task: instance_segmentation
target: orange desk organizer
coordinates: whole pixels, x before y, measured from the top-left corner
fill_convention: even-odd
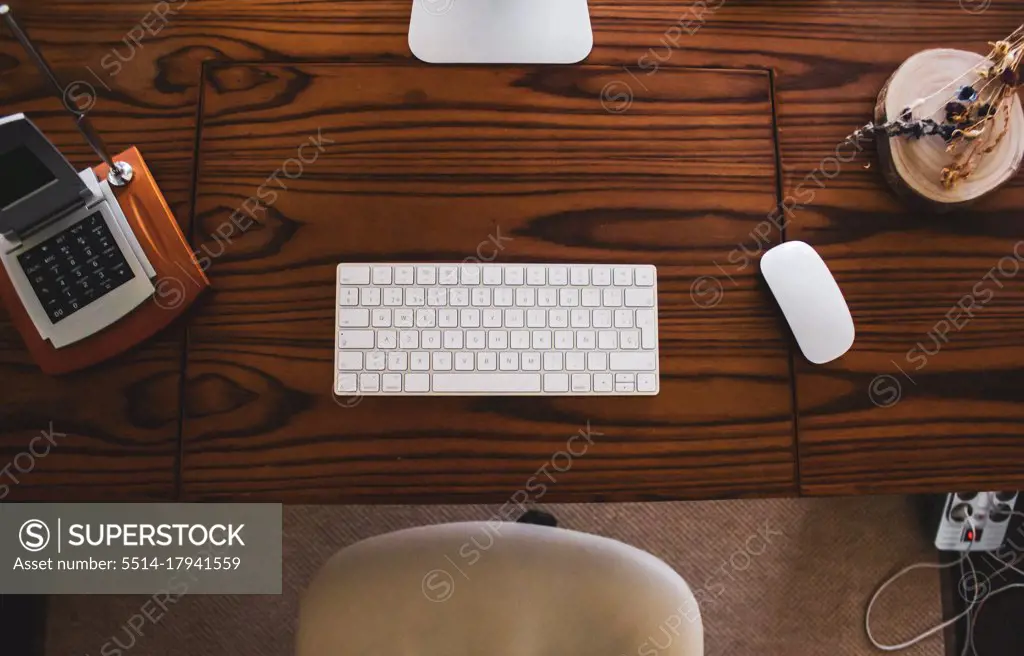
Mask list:
[[[126,187],[113,189],[124,215],[157,274],[154,280],[155,294],[122,319],[92,336],[60,349],[42,338],[21,302],[4,267],[0,267],[0,294],[13,323],[20,333],[35,362],[48,374],[63,374],[82,369],[109,359],[142,342],[170,324],[186,310],[211,283],[197,262],[170,209],[138,150],[133,147],[116,156],[113,160],[129,162],[134,171],[134,177]],[[104,163],[92,169],[100,179],[105,179],[109,169]]]

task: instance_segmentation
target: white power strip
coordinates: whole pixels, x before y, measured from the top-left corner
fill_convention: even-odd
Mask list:
[[[1006,536],[1010,517],[1018,497],[1018,492],[962,492],[947,495],[942,516],[935,539],[936,548],[943,551],[994,551],[1001,546]]]

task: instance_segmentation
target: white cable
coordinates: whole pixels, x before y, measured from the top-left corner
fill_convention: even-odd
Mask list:
[[[969,557],[973,542],[969,542],[963,555],[959,560],[943,565],[938,565],[928,562],[916,563],[901,570],[880,585],[869,602],[865,614],[865,627],[868,638],[875,647],[883,651],[898,651],[909,647],[941,631],[966,616],[967,620],[967,635],[961,656],[965,656],[969,649],[974,656],[978,656],[974,643],[974,630],[976,622],[984,603],[990,598],[1007,590],[1017,588],[1024,588],[1024,583],[1012,583],[995,590],[989,590],[983,596],[979,597],[982,586],[979,584],[977,571]],[[944,622],[905,642],[895,645],[883,645],[874,638],[870,628],[870,614],[876,600],[885,589],[903,575],[915,569],[945,569],[957,565],[961,565],[961,583],[964,579],[963,564],[965,560],[970,567],[975,589],[974,595],[963,612]],[[1010,569],[1024,576],[1024,570],[1019,569],[1012,563],[1006,563],[990,554],[988,555],[1004,566],[991,575],[995,576]],[[1008,515],[1024,517],[1024,512],[1009,510]],[[967,517],[966,522],[971,529],[976,530],[973,522]]]
[[[976,622],[984,603],[989,599],[1010,589],[1019,588],[1024,589],[1024,583],[1012,583],[991,592],[984,597],[978,605],[978,611],[971,619],[968,626],[967,645],[974,656],[978,656],[974,643],[974,631]]]
[[[964,652],[969,648],[972,656],[979,656],[974,644],[975,626],[979,615],[985,602],[992,597],[1014,588],[1024,588],[1024,584],[1020,583],[1011,583],[1000,588],[991,590],[978,602],[976,611],[969,620]],[[1000,559],[986,552],[989,557],[1004,566],[991,575],[996,576],[1009,569],[1010,569],[1024,576],[1024,571],[1014,566],[1013,562],[1009,563],[1005,563]],[[1010,516],[1017,516],[1024,517],[1024,513],[1013,510],[1007,511]],[[987,580],[991,581],[991,577]]]
[[[916,569],[945,569],[958,565],[962,565],[966,561],[971,570],[973,579],[977,584],[977,573],[973,564],[968,557],[972,543],[968,543],[967,549],[959,560],[941,565],[930,562],[921,562],[905,567],[880,585],[869,601],[865,614],[865,629],[869,640],[878,649],[884,651],[898,651],[908,648],[941,631],[963,618],[968,616],[979,600],[979,586],[975,585],[974,596],[965,610],[959,614],[927,630],[915,637],[902,643],[890,645],[880,643],[874,636],[871,630],[870,623],[871,611],[880,594],[890,585],[905,574]],[[972,530],[976,527],[968,517],[966,521]]]

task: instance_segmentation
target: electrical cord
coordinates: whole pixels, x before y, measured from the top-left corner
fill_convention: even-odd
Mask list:
[[[878,641],[873,635],[870,622],[872,610],[876,601],[884,590],[904,575],[916,569],[932,569],[941,570],[960,565],[962,576],[964,561],[970,566],[973,581],[977,582],[977,573],[973,564],[968,557],[973,543],[968,543],[968,547],[960,559],[951,563],[939,564],[928,562],[920,562],[905,567],[882,583],[875,592],[868,603],[865,614],[865,629],[869,640],[878,650],[893,652],[908,648],[932,636],[968,616],[979,599],[979,586],[975,585],[974,594],[967,608],[963,612],[925,631],[913,638],[898,644],[884,644]],[[967,522],[971,529],[975,529],[973,522],[968,517]]]
[[[865,629],[869,640],[877,649],[890,652],[903,650],[916,644],[954,624],[963,618],[967,617],[967,636],[961,656],[965,656],[969,649],[973,656],[978,656],[974,643],[974,629],[981,610],[987,600],[1010,589],[1020,588],[1024,589],[1024,583],[1012,583],[995,590],[981,591],[983,586],[979,584],[977,571],[969,557],[973,543],[969,543],[962,557],[956,561],[941,565],[929,562],[916,563],[902,569],[881,584],[870,599],[865,614]],[[934,569],[941,570],[960,565],[961,581],[964,581],[964,566],[965,561],[970,568],[974,591],[973,595],[964,611],[945,621],[902,643],[890,645],[880,643],[873,635],[870,624],[871,611],[878,598],[885,589],[905,574],[916,569]],[[991,575],[995,576],[1009,569],[1024,576],[1024,570],[1016,567],[1014,563],[1005,563],[1001,560],[989,555],[1003,566]],[[1009,510],[1008,515],[1024,517],[1024,512]],[[971,529],[975,530],[974,523],[967,517],[966,522]]]

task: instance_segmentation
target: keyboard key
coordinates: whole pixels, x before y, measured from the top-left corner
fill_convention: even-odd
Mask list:
[[[401,349],[415,349],[419,348],[419,331],[401,331],[399,337]]]
[[[427,289],[427,305],[431,307],[436,307],[447,306],[447,290],[444,288],[439,288],[436,287]]]
[[[361,289],[360,302],[361,306],[379,306],[381,303],[381,288],[365,288]]]
[[[370,327],[370,317],[368,309],[343,309],[339,311],[339,326],[344,327]]]
[[[548,280],[550,285],[557,286],[563,286],[567,285],[569,281],[568,274],[568,269],[565,267],[551,267],[548,271]]]
[[[477,266],[470,266],[469,265],[461,267],[461,284],[467,286],[480,285],[480,268]]]
[[[434,385],[434,391],[452,393],[492,393],[496,394],[537,393],[541,392],[541,379],[540,374],[506,373],[497,374],[436,374],[433,381]]]
[[[421,309],[416,311],[416,327],[421,328],[432,328],[436,326],[436,311],[432,309]]]
[[[490,331],[488,334],[488,348],[494,350],[503,350],[508,348],[508,331]]]
[[[559,290],[559,305],[564,308],[571,307],[575,307],[580,305],[580,290],[572,288],[568,288]]]
[[[382,286],[392,284],[392,269],[389,267],[372,267],[372,284]]]
[[[339,282],[343,285],[369,285],[371,280],[370,267],[368,266],[347,265],[339,267],[338,278]]]
[[[612,327],[612,312],[608,310],[594,310],[592,316],[593,328],[608,328]]]
[[[527,310],[527,327],[532,328],[542,328],[547,327],[547,313],[545,310],[535,309]]]
[[[338,369],[341,371],[361,371],[363,368],[363,352],[339,352],[338,357]]]
[[[426,352],[413,352],[410,357],[410,368],[414,371],[428,371],[430,368],[430,354]],[[407,388],[408,386],[408,380],[407,382]]]
[[[613,281],[616,286],[631,286],[633,283],[633,273],[631,268],[625,267],[616,267],[613,271]]]
[[[408,367],[408,353],[404,351],[396,351],[388,353],[388,370],[393,371],[405,371]]]
[[[586,357],[584,353],[580,352],[571,352],[565,354],[565,368],[569,371],[586,371]]]
[[[406,328],[413,327],[414,323],[414,310],[409,309],[394,310],[394,326],[398,328]]]
[[[640,348],[640,332],[635,330],[625,330],[620,333],[620,348],[627,350],[636,350]]]
[[[604,289],[602,299],[604,307],[621,307],[623,302],[623,290],[615,288]]]
[[[596,332],[589,330],[578,331],[576,335],[576,342],[577,340],[576,348],[589,350],[596,348]]]
[[[587,354],[587,369],[594,371],[603,371],[607,369],[607,354],[603,352],[597,351],[595,352],[591,352]]]
[[[528,331],[511,331],[510,340],[510,346],[512,349],[521,350],[529,349],[531,341],[531,333]]]
[[[643,289],[631,288],[625,290],[625,305],[628,307],[654,307],[655,302],[653,289]]]
[[[351,394],[357,392],[358,386],[358,374],[349,374],[339,374],[338,377],[336,389],[336,393],[340,395]]]
[[[519,357],[518,353],[512,352],[504,352],[499,355],[499,369],[503,371],[515,371],[519,369]]]
[[[483,331],[466,331],[466,348],[476,350],[482,349],[486,348],[486,333]]]
[[[455,288],[450,291],[449,299],[450,305],[454,307],[465,307],[469,305],[470,300],[469,289],[465,288]]]
[[[442,309],[438,311],[437,326],[444,328],[455,328],[459,326],[459,313],[457,310],[448,308],[449,309]]]
[[[614,389],[614,377],[610,374],[595,374],[593,377],[593,388],[595,392],[602,393],[611,393]]]
[[[525,326],[525,314],[524,310],[518,309],[510,309],[505,311],[504,315],[505,327],[514,328],[521,328]]]
[[[471,293],[472,305],[476,307],[486,307],[491,305],[491,289],[478,287],[472,289]]]
[[[428,349],[437,349],[441,348],[441,332],[434,330],[426,330],[421,333],[421,348]]]
[[[535,331],[532,335],[532,348],[539,350],[546,350],[552,348],[552,336],[551,331]]]
[[[426,374],[405,374],[405,386],[406,392],[415,393],[425,393],[430,391],[430,376]]]
[[[631,328],[634,324],[634,316],[632,310],[615,310],[614,315],[614,324],[616,328]]]
[[[545,267],[527,267],[526,272],[526,281],[529,286],[542,286],[547,284],[547,275]]]
[[[569,350],[575,347],[575,333],[572,331],[555,331],[554,335],[555,337],[555,348],[562,350]]]
[[[657,387],[657,380],[655,375],[650,373],[637,374],[637,391],[642,392],[655,392]]]
[[[654,286],[656,278],[656,271],[654,267],[650,266],[641,266],[635,268],[634,272],[635,276],[635,285],[643,287],[650,287]]]
[[[376,392],[380,391],[380,375],[376,373],[364,373],[360,375],[360,392]]]
[[[572,388],[572,392],[590,392],[591,388],[591,378],[589,374],[572,374],[571,378]]]
[[[365,364],[364,368],[369,371],[382,371],[386,369],[386,354],[381,352],[370,352],[365,355]]]
[[[547,371],[558,371],[562,370],[563,360],[563,355],[559,352],[547,352],[543,354],[543,359],[544,369]]]
[[[454,331],[445,331],[443,335],[443,345],[445,349],[452,350],[458,350],[463,348],[463,333],[459,330]]]
[[[513,286],[521,285],[525,284],[525,272],[524,267],[518,266],[510,266],[505,269],[505,284]]]
[[[453,364],[453,358],[452,353],[444,351],[439,351],[432,354],[432,367],[434,371],[451,371]]]
[[[460,314],[460,326],[464,328],[475,328],[480,326],[481,316],[479,309],[463,309]]]
[[[635,372],[644,371],[655,371],[657,362],[655,354],[648,352],[613,352],[609,354],[610,370],[615,371],[631,371]]]
[[[527,352],[522,355],[522,369],[525,371],[539,371],[541,368],[541,357],[539,353],[533,352]]]
[[[601,287],[611,285],[612,279],[611,269],[607,267],[594,267],[591,273],[592,277],[592,284]]]
[[[548,319],[550,327],[555,328],[563,328],[568,327],[569,323],[568,315],[568,311],[564,309],[554,309],[549,311]]]
[[[560,393],[569,392],[569,374],[544,374],[544,392]]]
[[[383,290],[383,301],[385,306],[393,307],[403,305],[404,295],[402,288],[391,287]]]
[[[497,370],[497,358],[495,352],[479,352],[477,355],[477,369],[481,371],[493,371]]]
[[[394,284],[401,285],[412,285],[415,281],[415,272],[413,266],[397,266],[394,271]]]
[[[380,328],[386,328],[391,327],[392,319],[392,311],[389,309],[377,309],[372,311],[371,316],[371,322],[373,327]]]
[[[406,288],[405,301],[405,305],[415,307],[423,306],[425,303],[425,293],[423,288],[417,288]]]
[[[589,275],[589,269],[582,266],[570,267],[570,283],[575,286],[586,286],[590,284]]]
[[[591,288],[581,290],[581,305],[585,307],[600,307],[602,299],[601,291],[599,289]]]
[[[512,288],[498,288],[494,290],[494,305],[497,307],[511,307],[514,303],[514,294]]]
[[[374,346],[374,341],[375,335],[374,331],[366,331],[344,330],[339,332],[339,340],[338,345],[340,349],[347,350],[359,350],[372,349]]]
[[[359,305],[359,290],[356,288],[339,288],[338,301],[339,306],[351,307],[355,307]]]
[[[557,290],[550,288],[543,288],[538,290],[538,300],[537,305],[541,307],[556,307],[558,304],[558,299]]]
[[[495,286],[503,284],[503,274],[501,266],[483,266],[483,284],[493,286]]]
[[[424,286],[436,284],[436,278],[437,272],[436,268],[429,266],[421,266],[416,268],[416,284]]]
[[[473,353],[461,352],[456,354],[455,359],[455,368],[459,371],[472,371],[475,367],[475,359]]]
[[[382,388],[383,392],[393,393],[402,391],[402,382],[403,378],[402,374],[384,374],[382,377],[383,381]]]
[[[451,286],[459,284],[459,268],[456,266],[441,266],[438,270],[438,283],[442,285]]]
[[[598,348],[605,350],[613,350],[618,348],[618,333],[614,331],[600,331],[598,334]]]
[[[515,289],[515,305],[519,307],[532,307],[536,304],[535,295],[535,289],[528,287],[523,287]]]
[[[381,330],[377,332],[377,348],[385,350],[394,349],[398,347],[398,332],[394,330]]]
[[[590,327],[590,310],[573,309],[570,313],[570,325],[574,328],[586,328]]]

